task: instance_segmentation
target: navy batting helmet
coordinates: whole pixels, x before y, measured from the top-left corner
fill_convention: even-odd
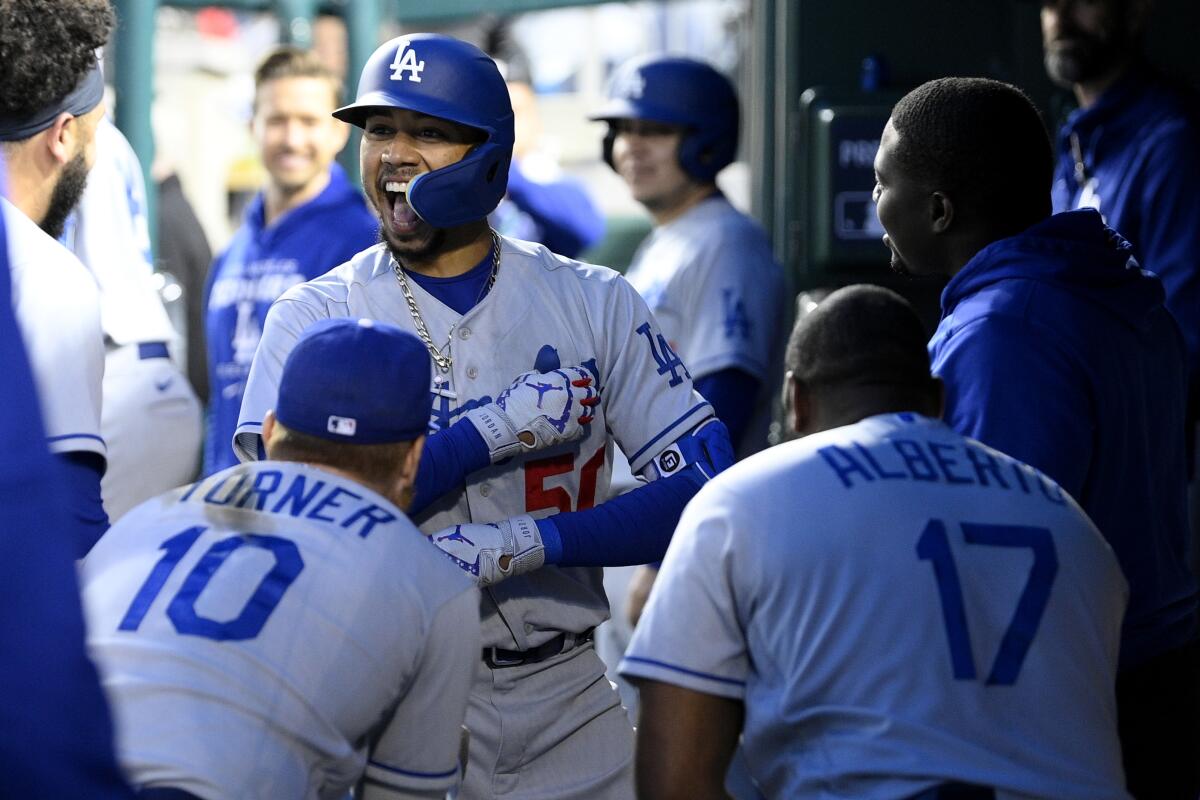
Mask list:
[[[735,88],[727,78],[707,63],[684,57],[651,56],[634,59],[622,65],[614,74],[609,85],[607,104],[589,118],[609,122],[610,130],[604,141],[604,160],[613,167],[612,148],[616,135],[614,121],[624,119],[644,120],[682,126],[686,129],[679,151],[680,164],[689,175],[698,180],[710,181],[734,159],[738,143],[739,109]]]
[[[368,60],[360,77],[355,102],[334,111],[334,116],[362,128],[371,109],[383,107],[405,109],[459,123],[486,133],[486,140],[475,147],[457,163],[416,176],[408,185],[407,202],[422,219],[437,228],[451,227],[486,217],[499,203],[506,190],[514,140],[514,119],[509,93],[494,61],[473,45],[446,35],[424,33],[401,36],[381,45]]]

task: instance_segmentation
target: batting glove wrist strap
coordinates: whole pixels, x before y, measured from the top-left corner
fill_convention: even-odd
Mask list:
[[[534,570],[545,564],[545,548],[535,520],[529,516],[523,515],[493,523],[456,525],[433,534],[431,538],[434,544],[462,569],[473,576],[481,586],[488,586],[507,578]]]
[[[518,453],[543,449],[584,438],[600,398],[595,388],[592,374],[582,367],[572,367],[544,372],[529,372],[517,377],[493,402],[469,411],[464,415],[475,427],[487,444],[491,461],[495,463]]]

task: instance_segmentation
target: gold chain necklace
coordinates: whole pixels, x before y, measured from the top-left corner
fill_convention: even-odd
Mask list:
[[[456,324],[451,326],[446,344],[440,350],[434,343],[404,273],[404,269],[393,255],[392,266],[404,296],[418,336],[426,346],[437,369],[444,374],[449,372],[453,360],[450,349]],[[493,245],[493,255],[490,276],[481,297],[485,296],[493,287],[497,276],[500,259],[501,242],[496,230],[489,228]]]

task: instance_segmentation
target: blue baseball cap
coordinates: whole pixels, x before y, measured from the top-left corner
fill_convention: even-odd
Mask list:
[[[426,432],[430,415],[431,358],[420,339],[394,325],[367,319],[339,318],[319,321],[306,329],[284,363],[275,415],[279,422],[289,429],[328,440],[359,444],[378,444],[413,440]]]

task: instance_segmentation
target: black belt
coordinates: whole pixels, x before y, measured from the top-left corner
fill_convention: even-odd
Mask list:
[[[483,661],[491,668],[505,668],[540,662],[570,650],[592,640],[595,628],[590,628],[581,634],[561,633],[541,645],[527,650],[507,650],[499,648],[483,648],[482,653]]]

